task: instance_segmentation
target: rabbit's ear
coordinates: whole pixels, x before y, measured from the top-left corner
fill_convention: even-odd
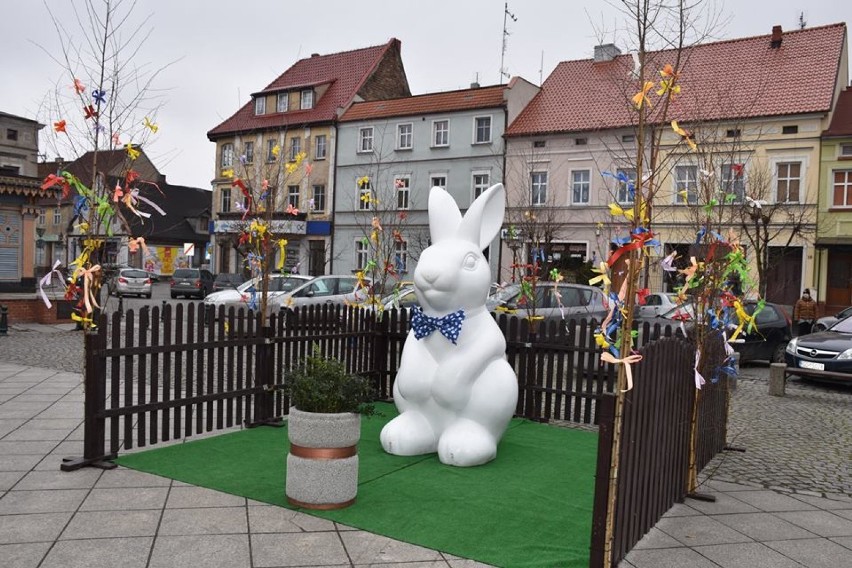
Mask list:
[[[450,194],[440,187],[435,186],[431,189],[428,202],[428,212],[431,241],[436,243],[451,237],[455,235],[462,218],[460,211],[455,201]]]
[[[478,245],[480,250],[484,250],[498,234],[503,223],[505,211],[505,192],[503,184],[496,184],[485,191],[472,203],[461,222],[458,232],[458,236],[473,243]]]

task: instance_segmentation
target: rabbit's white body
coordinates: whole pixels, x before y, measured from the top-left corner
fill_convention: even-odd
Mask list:
[[[499,184],[485,191],[472,205],[463,219],[453,199],[442,188],[432,188],[429,200],[430,227],[433,244],[422,253],[414,274],[415,291],[424,315],[438,319],[463,309],[464,318],[455,343],[438,330],[418,339],[413,328],[407,337],[393,391],[395,403],[401,414],[385,426],[381,434],[382,447],[389,453],[400,455],[418,455],[437,451],[442,463],[460,466],[480,465],[495,458],[497,446],[515,410],[518,390],[516,374],[505,359],[505,338],[494,320],[484,307],[492,277],[487,261],[481,251],[495,237],[501,226],[505,207],[503,186]]]

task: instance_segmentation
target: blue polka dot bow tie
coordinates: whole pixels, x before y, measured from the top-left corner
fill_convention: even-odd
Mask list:
[[[417,340],[421,339],[430,335],[433,331],[438,330],[449,340],[456,345],[461,330],[462,323],[465,318],[464,310],[459,310],[453,313],[439,318],[425,315],[419,306],[412,307],[412,316],[411,325]]]

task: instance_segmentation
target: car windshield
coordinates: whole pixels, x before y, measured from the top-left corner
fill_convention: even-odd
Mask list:
[[[690,319],[694,317],[694,304],[686,304],[684,305],[675,307],[664,313],[660,317],[668,319],[675,319],[675,316],[687,315]]]
[[[146,279],[149,278],[149,274],[147,272],[140,270],[124,270],[120,273],[122,277],[131,278],[142,278]]]
[[[833,332],[848,333],[852,333],[852,317],[847,317],[846,319],[842,319],[835,324],[828,329]]]
[[[307,281],[302,278],[283,276],[277,277],[273,275],[270,279],[269,291],[278,292],[289,292]],[[246,292],[254,285],[259,292],[261,277],[256,277],[239,285],[236,289],[240,292]]]

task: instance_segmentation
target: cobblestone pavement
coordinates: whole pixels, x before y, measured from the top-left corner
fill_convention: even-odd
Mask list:
[[[745,452],[725,451],[711,461],[703,473],[711,479],[751,484],[791,492],[819,494],[829,497],[840,495],[852,496],[852,387],[836,386],[806,382],[796,378],[788,379],[786,397],[768,396],[768,367],[747,367],[742,370],[737,389],[733,392],[728,432],[728,442],[732,447],[745,448]],[[82,347],[83,335],[81,331],[27,331],[13,328],[6,337],[0,337],[0,361],[59,370],[82,373],[83,365]]]
[[[732,447],[743,448],[745,452],[725,451],[712,460],[703,473],[713,479],[755,484],[770,488],[801,493],[814,493],[829,497],[844,495],[852,497],[852,388],[809,383],[795,378],[788,380],[785,397],[768,396],[768,380],[761,378],[741,378],[733,395],[728,428],[728,442]]]

